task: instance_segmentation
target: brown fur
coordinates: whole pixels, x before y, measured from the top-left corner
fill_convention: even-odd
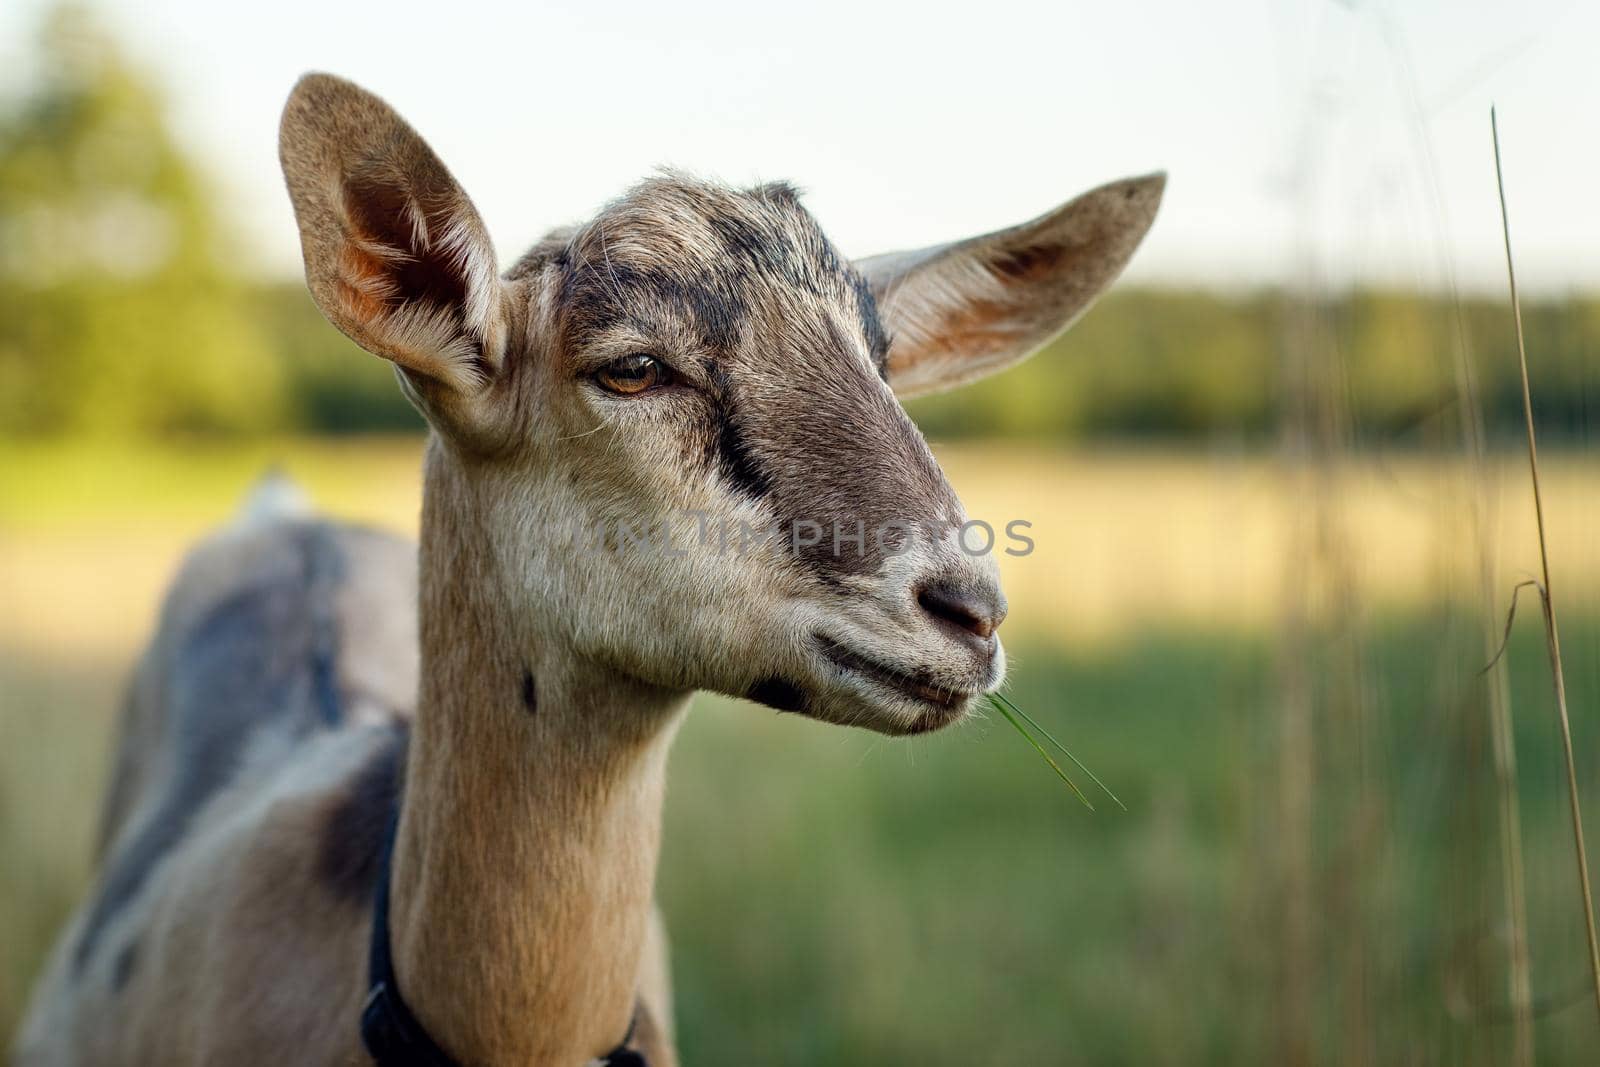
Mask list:
[[[992,561],[963,555],[947,536],[962,508],[894,394],[941,388],[1021,358],[1066,325],[1118,273],[1154,216],[1159,178],[1108,185],[1024,227],[948,246],[852,264],[839,255],[787,185],[738,191],[672,174],[645,181],[584,226],[551,234],[502,278],[474,207],[421,138],[380,100],[337,78],[308,75],[285,107],[281,151],[313,295],[333,324],[401,369],[401,386],[430,420],[420,556],[394,541],[286,515],[237,523],[187,562],[131,690],[107,812],[99,882],[61,941],[18,1041],[20,1065],[364,1063],[357,1033],[378,848],[398,806],[391,884],[391,942],[400,989],[434,1038],[466,1064],[577,1065],[615,1045],[638,1011],[637,1038],[656,1067],[674,1064],[666,940],[652,901],[667,750],[693,690],[747,694],[817,719],[906,735],[953,723],[1004,671],[995,629],[1005,612]],[[760,539],[739,557],[701,541],[674,553],[575,548],[563,534],[611,522],[669,524],[691,514],[721,525],[911,521],[928,533],[849,556],[779,538]],[[644,351],[668,369],[663,387],[625,398],[605,390],[596,371]]]

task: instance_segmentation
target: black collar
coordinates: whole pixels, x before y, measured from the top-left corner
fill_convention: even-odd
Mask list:
[[[363,1045],[379,1067],[462,1067],[433,1040],[402,998],[393,969],[389,930],[389,887],[391,862],[397,819],[392,820],[384,841],[375,896],[369,954],[369,991],[362,1010],[360,1026]],[[596,1061],[606,1067],[648,1067],[648,1061],[642,1053],[627,1047],[634,1037],[634,1024],[630,1023],[628,1033],[618,1047]]]

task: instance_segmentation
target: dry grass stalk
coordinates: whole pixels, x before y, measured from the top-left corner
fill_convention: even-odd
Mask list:
[[[1518,794],[1518,781],[1509,689],[1504,673],[1497,673],[1488,680],[1494,761],[1498,790],[1502,878],[1506,915],[1510,938],[1508,980],[1513,1022],[1513,1063],[1518,1067],[1531,1067],[1535,1060],[1532,1000],[1531,961],[1527,929],[1526,887]],[[1492,578],[1492,564],[1486,562],[1484,574],[1486,583]]]
[[[1500,865],[1505,922],[1509,937],[1506,979],[1512,1020],[1512,1067],[1533,1067],[1535,1057],[1531,954],[1528,936],[1524,850],[1522,839],[1518,775],[1509,680],[1505,671],[1487,671],[1485,694],[1490,725],[1499,827]],[[1456,387],[1462,413],[1461,428],[1469,466],[1469,503],[1480,592],[1485,609],[1481,616],[1485,654],[1493,661],[1498,658],[1499,637],[1495,625],[1493,607],[1498,580],[1485,492],[1488,483],[1487,450],[1480,395],[1454,271],[1445,259],[1453,315]],[[1430,153],[1430,173],[1437,184]],[[1442,199],[1435,188],[1434,204]]]
[[[1538,584],[1566,767],[1568,794],[1596,1005],[1600,1010],[1600,942],[1597,937],[1574,759],[1557,618],[1553,603],[1546,532],[1529,375],[1519,297],[1514,268],[1496,115],[1491,107],[1491,128],[1512,307],[1515,324],[1530,469],[1540,550],[1542,584]]]

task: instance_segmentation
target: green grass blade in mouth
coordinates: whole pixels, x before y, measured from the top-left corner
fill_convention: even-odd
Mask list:
[[[1047,762],[1055,772],[1068,786],[1077,797],[1089,810],[1094,811],[1094,806],[1059,765],[1022,724],[1020,720],[993,694],[989,694],[989,702]]]
[[[1127,812],[1128,808],[1091,770],[1047,730],[1030,715],[1002,694],[991,694],[991,700],[1001,702],[1053,745],[1090,778],[1118,807]]]

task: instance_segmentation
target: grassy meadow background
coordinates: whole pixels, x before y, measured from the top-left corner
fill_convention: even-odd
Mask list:
[[[1412,455],[1342,463],[1332,501],[1348,549],[1343,620],[1306,605],[1304,647],[1291,637],[1301,511],[1294,466],[1271,456],[961,444],[937,448],[973,515],[1028,517],[1039,545],[1033,556],[1005,560],[1014,695],[1121,794],[1131,810],[1084,812],[1002,723],[986,720],[911,743],[837,731],[725,699],[700,698],[675,752],[661,890],[674,932],[683,1051],[692,1063],[1257,1062],[1491,1063],[1508,1061],[1510,1042],[1488,722],[1476,698],[1483,653],[1445,487],[1464,478],[1458,462]],[[281,463],[335,513],[412,531],[418,507],[418,438],[276,439],[220,448],[121,449],[51,444],[10,448],[0,478],[0,666],[1,1025],[14,1020],[40,956],[82,887],[119,690],[183,546],[228,516],[256,472]],[[1531,608],[1516,627],[1505,666],[1515,710],[1540,1062],[1588,1062],[1596,1040],[1543,646]],[[1597,751],[1593,703],[1600,690],[1600,559],[1589,540],[1600,462],[1564,454],[1547,469],[1564,621],[1580,763]],[[1488,474],[1507,582],[1535,557],[1517,463],[1507,458]],[[1303,711],[1316,738],[1310,768],[1287,765],[1285,723]],[[1297,704],[1295,671],[1314,674],[1310,702]],[[1292,819],[1285,799],[1305,791],[1307,810]]]
[[[911,742],[828,728],[733,701],[700,697],[674,753],[660,890],[674,938],[680,1040],[686,1064],[1589,1064],[1599,1048],[1546,656],[1534,601],[1526,599],[1503,660],[1486,672],[1515,584],[1538,569],[1507,308],[1489,296],[1291,287],[1245,292],[1135,288],[1114,293],[1053,348],[1010,375],[912,407],[973,516],[1033,523],[1034,554],[1005,558],[1012,697],[1072,747],[1129,805],[1085,812],[1004,724],[988,719]],[[67,6],[39,27],[42,79],[0,102],[0,1036],[7,1041],[44,953],[83,889],[120,691],[185,546],[228,517],[260,472],[281,465],[332,514],[416,530],[421,437],[386,368],[324,325],[298,284],[241,271],[203,175],[174,146],[159,93],[84,9]],[[1600,297],[1576,292],[1531,302],[1528,323],[1578,768],[1591,825],[1600,827],[1600,555],[1595,536],[1600,464],[1591,440],[1600,340]]]

